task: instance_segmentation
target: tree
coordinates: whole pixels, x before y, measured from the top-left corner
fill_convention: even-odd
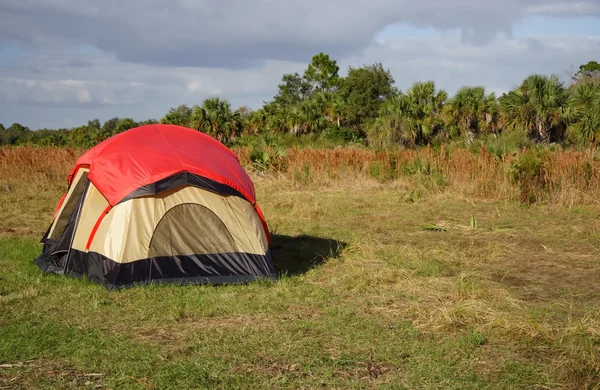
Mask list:
[[[279,103],[274,101],[268,103],[264,105],[262,109],[265,113],[265,124],[267,129],[272,132],[284,132],[288,131],[287,122],[287,118],[292,110],[293,106],[286,107]]]
[[[262,131],[267,125],[268,117],[267,113],[264,108],[258,109],[260,110],[249,112],[248,116],[244,125],[247,132],[249,133],[256,134]]]
[[[315,108],[324,119],[334,124],[335,126],[340,127],[344,117],[343,112],[344,103],[342,97],[339,93],[326,91],[324,91],[315,93],[311,99],[315,107]]]
[[[278,86],[278,94],[274,97],[273,102],[274,103],[287,107],[298,104],[310,96],[310,84],[305,81],[298,73],[286,74],[282,77],[282,81]]]
[[[64,131],[58,130],[45,129],[41,129],[32,132],[23,140],[23,144],[29,145],[50,146],[66,146],[67,142],[64,136]]]
[[[325,128],[326,121],[322,114],[321,114],[316,102],[313,100],[307,100],[292,109],[288,117],[287,126],[290,132],[294,134],[303,134],[319,132]]]
[[[107,138],[111,136],[116,133],[115,129],[119,121],[119,117],[113,117],[105,122],[102,127],[102,134],[104,138]]]
[[[600,64],[596,61],[590,61],[587,63],[579,66],[579,71],[573,76],[573,80],[577,82],[584,80],[592,79],[596,80],[600,80]]]
[[[90,122],[88,122],[88,125],[74,128],[69,132],[67,142],[70,146],[77,147],[90,148],[98,143],[99,131],[95,126],[89,126]]]
[[[237,108],[236,111],[240,113],[241,118],[247,118],[252,114],[253,110],[249,107],[244,105]]]
[[[485,133],[496,132],[498,128],[499,110],[498,101],[493,93],[486,95],[484,86],[476,86],[474,87],[464,87],[460,88],[452,99],[448,101],[444,108],[444,114],[447,126],[453,136],[465,135],[469,144],[478,134]]]
[[[17,144],[21,140],[25,139],[31,131],[28,127],[23,126],[18,123],[13,123],[13,124],[0,133],[0,144],[5,144],[12,145]]]
[[[344,101],[342,97],[339,93],[334,94],[332,99],[329,100],[325,111],[325,117],[331,121],[331,122],[335,123],[337,127],[340,127],[345,118],[344,111]]]
[[[346,77],[340,82],[339,92],[341,99],[345,102],[344,107],[340,110],[340,114],[344,117],[346,124],[351,127],[358,128],[375,119],[382,103],[384,101],[398,92],[394,85],[395,82],[389,70],[385,70],[380,62],[372,65],[358,68],[350,66]]]
[[[576,121],[571,125],[570,130],[572,137],[578,142],[582,144],[590,144],[597,147],[600,143],[600,83],[587,82],[577,85],[574,95],[574,106]]]
[[[320,53],[312,57],[312,61],[309,65],[304,74],[304,80],[310,87],[311,92],[333,91],[338,86],[339,78],[338,72],[340,71],[336,61],[331,59],[328,54]]]
[[[383,147],[399,144],[410,147],[429,143],[433,137],[444,128],[443,113],[444,105],[447,99],[447,93],[443,90],[437,90],[434,81],[415,82],[405,95],[401,93],[388,99],[382,104],[378,117],[368,128],[368,140],[372,145]]]
[[[193,127],[198,130],[206,133],[214,137],[221,142],[227,143],[240,135],[241,131],[241,120],[239,111],[232,111],[230,104],[227,100],[222,100],[218,97],[214,97],[203,100],[202,106],[194,105],[191,117],[191,122]]]
[[[30,131],[30,129],[29,128],[18,123],[13,123],[10,127],[5,130],[8,132],[21,133],[25,133]]]
[[[138,126],[138,124],[131,118],[124,118],[119,120],[115,127],[114,132],[113,134],[117,134]]]
[[[433,81],[427,81],[425,82],[417,82],[413,84],[406,94],[401,95],[399,99],[400,111],[406,119],[405,124],[407,132],[404,137],[410,140],[414,145],[427,144],[431,139],[435,135],[444,128],[444,123],[442,115],[444,106],[448,98],[446,91],[442,89],[438,91]]]
[[[171,108],[167,114],[161,118],[160,123],[165,124],[170,124],[182,126],[189,126],[191,121],[192,113],[192,109],[183,103],[175,108]]]
[[[408,130],[407,119],[401,109],[402,108],[401,95],[396,95],[386,100],[381,106],[378,117],[369,125],[367,133],[367,140],[371,146],[379,148],[386,148],[399,145],[410,146],[414,146],[414,139]]]
[[[99,119],[94,119],[89,121],[87,126],[96,130],[100,130],[101,128],[102,127],[100,122]]]
[[[569,121],[573,118],[572,100],[566,88],[556,75],[549,76],[534,74],[524,80],[522,84],[500,98],[501,108],[508,122],[508,126],[514,128],[520,127],[526,129],[531,137],[538,142],[548,143],[562,140]]]
[[[340,121],[343,116],[341,110],[341,100],[336,93],[340,84],[339,69],[336,61],[331,59],[328,54],[320,53],[315,55],[302,76],[298,73],[284,75],[281,82],[278,86],[278,92],[272,101],[264,103],[263,109],[267,116],[265,123],[269,130],[289,132],[296,134],[301,134],[320,131],[326,127],[326,122],[330,121],[340,126]]]

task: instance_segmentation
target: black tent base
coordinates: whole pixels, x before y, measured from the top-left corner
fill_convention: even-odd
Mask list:
[[[265,256],[246,253],[224,253],[205,255],[169,256],[144,259],[129,263],[118,263],[100,254],[93,252],[83,252],[72,248],[68,251],[63,250],[55,252],[56,244],[51,240],[45,240],[43,253],[33,261],[44,273],[68,276],[79,278],[85,278],[110,290],[139,286],[158,285],[211,285],[244,284],[262,281],[278,281],[277,277],[271,266],[271,253],[270,249]]]

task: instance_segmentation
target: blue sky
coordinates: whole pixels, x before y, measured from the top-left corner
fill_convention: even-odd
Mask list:
[[[267,2],[254,0],[239,2],[232,0],[177,1],[113,0],[64,0],[53,2],[41,0],[3,0],[0,9],[0,122],[7,126],[16,121],[33,129],[77,126],[95,118],[104,121],[116,116],[137,119],[160,118],[169,108],[182,104],[200,104],[205,97],[218,96],[231,100],[233,107],[244,105],[256,108],[272,97],[283,74],[304,71],[313,54],[324,51],[337,60],[343,75],[349,65],[357,66],[380,62],[391,71],[399,88],[405,91],[415,81],[432,80],[452,94],[462,85],[484,85],[489,92],[500,94],[510,89],[531,73],[557,74],[567,82],[569,73],[585,62],[600,59],[600,1],[510,0],[500,3],[471,0],[382,0],[375,2],[356,0],[331,0],[326,3],[316,0]]]

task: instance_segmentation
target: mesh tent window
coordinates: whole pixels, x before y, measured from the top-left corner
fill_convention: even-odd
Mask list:
[[[176,206],[167,211],[156,226],[148,248],[148,257],[174,256],[235,252],[236,248],[234,239],[224,223],[213,211],[206,207],[195,203],[185,203]]]

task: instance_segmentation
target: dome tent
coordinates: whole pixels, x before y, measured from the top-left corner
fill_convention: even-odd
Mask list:
[[[57,205],[52,221],[42,240],[43,250],[34,261],[44,272],[84,277],[110,288],[154,282],[163,283],[229,283],[248,282],[263,278],[275,279],[270,246],[271,239],[265,219],[255,199],[254,185],[233,152],[215,139],[199,131],[173,125],[151,124],[137,127],[116,135],[96,145],[79,158],[67,178],[68,189]]]

